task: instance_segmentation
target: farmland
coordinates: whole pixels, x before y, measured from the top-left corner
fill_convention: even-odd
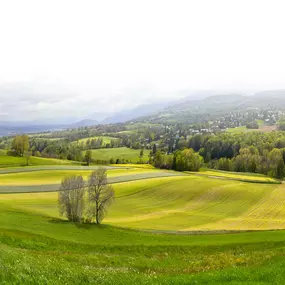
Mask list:
[[[284,284],[283,267],[285,263],[283,256],[284,231],[276,229],[285,229],[285,185],[272,183],[271,178],[260,175],[256,175],[204,170],[198,173],[185,173],[155,169],[147,165],[125,165],[107,166],[109,182],[113,184],[116,200],[101,226],[69,223],[59,216],[57,205],[57,189],[62,177],[71,174],[79,174],[86,178],[97,166],[64,165],[37,165],[29,167],[12,167],[0,169],[0,193],[1,202],[0,213],[0,248],[1,262],[0,283],[15,284],[134,284],[206,284],[240,283],[258,284],[259,280],[274,280],[275,284]]]
[[[110,210],[109,214],[105,220],[107,224],[126,228],[145,229],[168,231],[204,231],[285,229],[283,201],[285,202],[285,184],[276,184],[262,176],[254,176],[246,175],[242,176],[240,182],[237,178],[233,179],[234,173],[219,179],[219,172],[209,172],[206,177],[203,173],[191,174],[147,168],[123,167],[109,167],[108,172],[109,182],[113,183],[117,200]],[[97,167],[58,166],[56,169],[44,168],[4,169],[0,173],[0,192],[5,193],[22,192],[22,194],[5,194],[5,202],[15,200],[22,205],[22,198],[29,209],[33,205],[39,212],[42,206],[46,210],[45,201],[53,201],[51,206],[47,205],[51,212],[43,212],[44,214],[57,216],[57,193],[52,191],[57,191],[61,180],[65,175],[82,175],[86,180],[91,171]],[[50,193],[40,193],[38,199],[34,200],[37,194],[23,194],[27,192],[46,192]],[[259,178],[261,183],[255,183]],[[255,182],[250,184],[251,178]],[[248,182],[243,182],[246,178]],[[31,204],[27,203],[31,199]],[[40,206],[37,206],[37,200]]]
[[[103,160],[110,161],[110,159],[118,159],[122,160],[123,159],[130,162],[137,163],[140,159],[140,150],[137,150],[124,147],[119,147],[121,148],[98,149],[92,150],[92,158],[98,160]],[[149,150],[145,150],[142,159],[144,162],[148,160]]]

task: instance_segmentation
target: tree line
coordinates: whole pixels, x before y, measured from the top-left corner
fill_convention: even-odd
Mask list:
[[[224,133],[210,136],[204,135],[197,135],[190,138],[188,142],[188,146],[191,147],[203,157],[209,168],[242,172],[262,173],[277,178],[283,178],[285,170],[284,168],[285,158],[285,132],[275,131],[277,132],[266,133],[256,132],[233,134]]]

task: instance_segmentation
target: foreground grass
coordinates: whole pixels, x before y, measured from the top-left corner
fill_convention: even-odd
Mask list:
[[[285,231],[258,231],[222,234],[196,234],[195,230],[207,229],[211,231],[249,229],[283,228],[285,219],[285,189],[283,185],[249,183],[195,176],[176,176],[140,180],[114,184],[116,203],[112,206],[103,226],[76,224],[60,219],[58,215],[56,192],[44,193],[4,194],[0,195],[0,284],[7,284],[229,284],[285,284],[284,268],[285,264]],[[125,229],[125,227],[156,229],[152,232]],[[123,170],[109,170],[121,175]],[[140,171],[151,171],[151,169],[140,169]],[[117,225],[121,227],[113,227],[109,224]],[[173,234],[166,234],[166,229]]]
[[[280,284],[285,281],[283,270],[285,264],[284,255],[284,232],[262,232],[216,235],[178,235],[154,234],[103,226],[73,224],[56,219],[23,211],[17,211],[7,206],[1,207],[0,224],[0,284],[222,284],[226,283],[235,284]]]

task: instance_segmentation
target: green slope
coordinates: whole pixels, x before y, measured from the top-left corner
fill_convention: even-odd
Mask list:
[[[209,230],[213,231],[247,229],[285,228],[285,190],[284,185],[250,183],[190,175],[146,179],[115,184],[116,203],[112,206],[103,226],[74,224],[58,218],[57,192],[44,193],[0,194],[0,284],[166,284],[285,284],[284,269],[285,263],[284,254],[285,238],[284,231],[262,231],[220,234],[197,234],[196,230]],[[113,172],[113,178],[140,175],[156,174],[161,172],[148,169],[110,169],[109,174]],[[55,174],[57,170],[45,169],[32,172],[24,172],[5,174],[0,174],[0,181],[2,175],[32,175],[39,174],[44,180],[47,171],[51,171]],[[125,229],[120,227],[128,227],[156,230],[151,232]],[[79,168],[68,171],[86,171]],[[172,234],[165,233],[172,230]]]
[[[183,173],[144,169],[114,169],[109,171],[109,181],[114,184],[117,199],[105,221],[106,223],[117,226],[140,229],[148,229],[162,231],[182,231],[187,232],[202,231],[247,230],[276,229],[285,229],[285,184],[267,184],[251,183],[189,175],[183,175]],[[52,191],[58,189],[60,180],[64,174],[77,173],[86,176],[91,172],[84,170],[75,171],[45,171],[4,174],[0,175],[0,192],[27,192]],[[29,208],[35,209],[49,215],[57,217],[57,193],[29,194],[5,195],[1,197],[7,202],[18,204],[22,207],[28,204]],[[57,180],[59,184],[49,184]],[[33,197],[38,197],[38,204]],[[28,183],[34,183],[34,185],[23,185]],[[40,185],[43,181],[48,184]],[[48,203],[47,208],[45,204],[47,199]],[[29,205],[29,200],[33,204]]]
[[[35,157],[31,156],[29,160],[29,165],[35,165],[33,166],[44,165],[59,165],[74,164],[75,162],[64,160],[48,158]],[[26,158],[24,157],[9,156],[5,155],[0,155],[0,167],[14,167],[25,166],[26,164]]]
[[[120,160],[124,159],[124,160],[129,162],[136,163],[140,161],[140,150],[131,149],[126,147],[119,147],[121,148],[116,148],[100,149],[92,150],[92,158],[95,160],[105,160],[109,161],[112,157],[115,161],[119,158]],[[148,161],[149,150],[144,150],[144,155],[142,159],[144,162]]]

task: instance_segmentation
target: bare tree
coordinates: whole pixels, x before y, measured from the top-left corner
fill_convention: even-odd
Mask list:
[[[80,222],[82,219],[84,208],[84,193],[85,195],[84,181],[82,176],[72,175],[74,176],[68,176],[62,179],[60,190],[58,194],[58,201],[59,211],[61,216],[65,216],[69,221],[76,222]]]
[[[114,199],[114,191],[112,186],[108,184],[107,177],[106,168],[99,168],[92,173],[89,178],[88,191],[88,207],[86,220],[91,223],[95,219],[96,224],[100,224],[104,218],[108,210],[109,206],[113,203]]]

